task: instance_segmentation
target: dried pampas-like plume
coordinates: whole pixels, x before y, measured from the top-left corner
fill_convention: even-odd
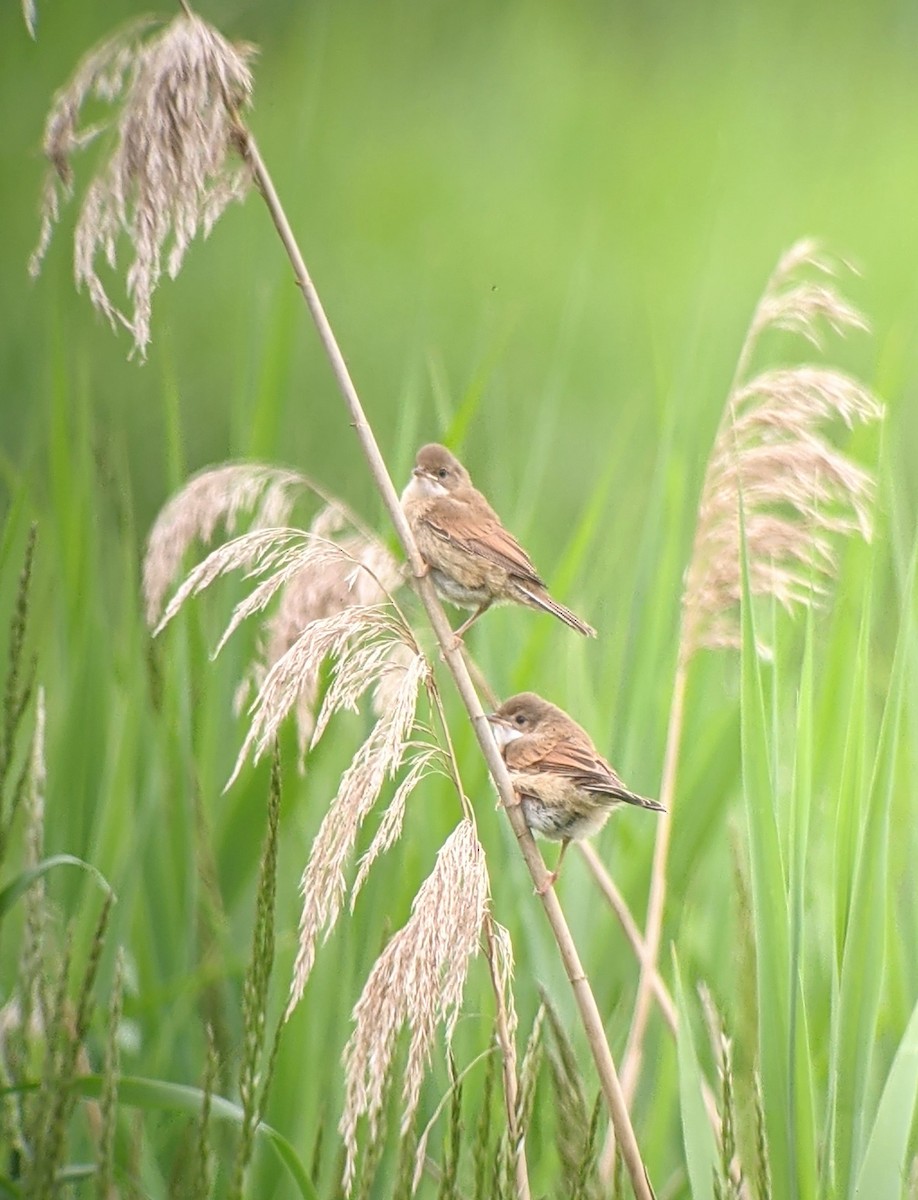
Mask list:
[[[686,662],[699,647],[736,647],[740,639],[737,615],[742,586],[741,529],[745,542],[751,594],[772,596],[787,609],[814,602],[835,570],[836,556],[831,535],[858,532],[869,539],[872,477],[831,445],[821,433],[824,426],[835,419],[849,426],[882,418],[884,408],[863,384],[838,369],[805,365],[768,370],[747,379],[748,366],[761,335],[771,328],[800,334],[820,349],[825,325],[837,333],[868,327],[862,315],[842,298],[833,282],[838,267],[811,241],[801,241],[781,259],[755,312],[710,458],[701,497],[695,540],[683,596],[684,620],[681,654]]]
[[[121,103],[115,147],[90,184],[84,196],[74,235],[74,270],[77,287],[86,286],[93,304],[114,326],[118,321],[128,328],[142,357],[149,343],[152,296],[158,284],[165,255],[168,274],[175,279],[189,245],[200,229],[206,237],[231,200],[243,198],[251,179],[246,166],[231,164],[228,157],[236,142],[236,111],[249,103],[253,83],[248,64],[254,49],[230,44],[212,26],[186,12],[146,41],[151,20],[139,21],[92,51],[81,63],[67,86],[57,93],[46,122],[43,149],[51,164],[42,199],[42,222],[38,245],[29,263],[32,276],[39,272],[63,203],[73,192],[72,155],[94,139],[103,127],[79,128],[83,107],[89,98]],[[134,256],[124,283],[134,309],[129,317],[114,304],[96,270],[100,253],[115,270],[117,242],[122,233],[131,244]]]
[[[316,835],[301,883],[303,904],[299,928],[299,940],[287,1012],[288,1018],[301,998],[315,961],[316,943],[323,930],[329,933],[342,909],[346,887],[345,871],[361,828],[376,803],[384,784],[396,774],[408,751],[412,760],[403,785],[399,788],[387,814],[362,867],[355,889],[361,885],[371,862],[400,835],[402,812],[409,793],[433,766],[430,746],[408,744],[414,724],[419,688],[429,680],[429,663],[417,652],[404,674],[396,700],[378,721],[341,778],[338,791]],[[351,707],[370,681],[368,674],[362,680],[359,659],[370,660],[374,643],[368,636],[343,645],[335,666],[344,685],[336,695],[336,679],[331,685],[313,738],[315,742],[325,728],[330,696],[336,708]],[[333,628],[341,625],[341,616],[314,624]],[[283,658],[269,675],[269,679],[285,663]],[[310,626],[300,640],[312,638]],[[284,658],[297,654],[297,645]],[[376,660],[385,664],[384,655]]]
[[[148,624],[155,628],[161,617],[165,595],[179,573],[184,555],[196,541],[209,542],[220,527],[232,534],[241,513],[253,512],[252,524],[256,527],[281,526],[287,521],[296,500],[303,490],[314,489],[309,479],[296,471],[259,463],[230,463],[203,470],[194,476],[163,506],[150,531],[143,566],[143,590]]]
[[[315,620],[339,613],[352,606],[365,607],[382,604],[402,584],[402,568],[383,543],[368,530],[354,526],[353,519],[339,503],[332,503],[321,509],[309,528],[312,536],[336,542],[342,551],[341,555],[328,557],[320,570],[304,569],[292,578],[283,589],[277,609],[265,622],[261,656],[237,693],[237,707],[241,707],[252,685],[259,689],[268,671],[291,647],[305,627]],[[380,715],[395,698],[404,672],[413,654],[411,647],[397,640],[391,647],[390,668],[379,675],[374,696],[374,709]],[[314,715],[319,689],[319,674],[317,670],[314,676],[303,676],[295,708],[301,754],[305,751],[314,729]]]
[[[357,1151],[357,1128],[360,1117],[367,1116],[371,1140],[375,1136],[390,1066],[401,1028],[408,1025],[409,1041],[403,1088],[403,1131],[409,1128],[419,1101],[421,1085],[438,1024],[443,1024],[448,1041],[457,1020],[470,960],[478,952],[480,931],[487,910],[489,883],[484,853],[471,821],[463,819],[439,852],[436,865],[414,899],[411,916],[405,926],[393,936],[374,966],[354,1010],[355,1029],[345,1049],[346,1099],[339,1127],[346,1147],[344,1186],[349,1192],[354,1180]]]
[[[251,512],[253,529],[284,525],[301,493],[312,492],[326,501],[309,527],[308,535],[291,529],[293,544],[310,537],[314,548],[298,569],[287,570],[242,604],[220,645],[249,613],[263,609],[275,592],[281,593],[277,609],[264,621],[260,652],[236,692],[235,709],[241,711],[254,686],[257,692],[273,664],[285,654],[310,622],[354,607],[381,605],[403,582],[402,567],[376,535],[364,526],[349,508],[300,472],[260,463],[231,463],[199,472],[163,506],[150,532],[143,564],[143,591],[148,623],[154,628],[168,619],[162,614],[165,595],[179,573],[184,555],[195,542],[210,542],[219,527],[233,533],[242,513]],[[170,605],[170,616],[189,596],[226,571],[243,564],[236,559],[240,549],[244,557],[282,539],[285,531],[279,528],[263,539],[221,546],[188,581],[192,588],[180,591]],[[395,695],[412,652],[405,644],[394,642],[389,670],[381,672],[376,682],[374,708],[381,713]],[[301,753],[305,751],[314,727],[314,713],[319,687],[319,668],[311,678],[304,675],[295,707]]]

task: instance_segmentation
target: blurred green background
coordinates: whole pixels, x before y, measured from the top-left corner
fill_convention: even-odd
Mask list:
[[[918,8],[907,3],[442,3],[264,1],[201,8],[227,36],[259,44],[252,126],[278,187],[380,443],[399,482],[420,442],[448,436],[560,597],[602,631],[589,647],[536,614],[490,613],[470,640],[498,693],[533,687],[572,710],[637,791],[658,789],[678,626],[678,599],[704,466],[753,307],[781,251],[812,234],[860,268],[847,291],[871,318],[873,333],[832,348],[832,357],[866,380],[889,405],[886,432],[842,439],[871,467],[882,452],[868,709],[876,717],[885,692],[918,496],[918,219]],[[140,9],[128,2],[39,3],[38,41],[30,41],[14,4],[0,12],[0,204],[4,225],[0,290],[0,506],[9,516],[2,596],[10,598],[26,521],[39,521],[38,580],[32,630],[48,701],[48,846],[93,860],[119,891],[114,934],[128,946],[135,984],[128,1008],[143,1047],[124,1069],[199,1083],[202,1013],[220,1012],[232,1048],[263,820],[266,771],[258,770],[220,797],[245,728],[231,713],[231,693],[253,643],[244,638],[212,667],[206,660],[234,590],[225,588],[152,649],[142,623],[137,567],[156,510],[192,470],[234,457],[258,457],[305,470],[376,523],[381,514],[286,260],[258,197],[233,208],[156,296],[149,361],[129,362],[126,335],[114,336],[71,285],[71,212],[63,218],[41,279],[30,282],[25,264],[37,236],[43,118],[51,96],[89,46]],[[730,840],[741,826],[736,661],[706,654],[693,673],[664,945],[675,939],[686,979],[706,978],[740,1024],[745,993]],[[281,1056],[271,1118],[308,1156],[317,1128],[336,1121],[349,1012],[386,931],[398,926],[456,815],[444,789],[415,795],[406,836],[326,949]],[[458,738],[489,851],[497,917],[515,933],[520,1014],[531,1021],[538,978],[570,1016],[564,978],[465,729]],[[277,1004],[283,1001],[297,918],[296,883],[324,806],[363,726],[355,720],[297,778],[289,739],[283,818]],[[624,1041],[637,970],[621,934],[573,857],[560,887],[618,1053]],[[901,917],[914,893],[914,796],[900,793],[889,932],[904,943],[887,983],[878,1035],[891,1053],[918,990],[914,916]],[[845,552],[838,598],[817,621],[825,755],[842,754],[831,698],[859,622],[866,551]],[[659,1047],[635,1117],[656,1178],[680,1170],[674,1049],[654,1024]],[[638,914],[644,909],[654,831],[651,818],[626,813],[596,843]],[[481,1046],[475,1008],[490,1003],[479,970],[459,1037]],[[85,884],[69,877],[51,884],[63,918],[78,908]],[[536,1138],[533,1175],[548,1192],[554,1166]],[[213,868],[221,913],[201,919],[213,897],[201,879],[205,859]],[[336,1151],[329,1131],[321,1177],[330,1189]],[[788,654],[799,655],[799,628],[787,628]],[[0,957],[5,988],[15,964]]]

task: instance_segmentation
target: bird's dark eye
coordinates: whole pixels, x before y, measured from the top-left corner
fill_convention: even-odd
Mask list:
[[[526,718],[521,712],[515,718],[516,723],[521,726],[525,724]]]
[[[440,479],[445,479],[448,474],[448,470],[445,468],[440,468],[437,473]]]

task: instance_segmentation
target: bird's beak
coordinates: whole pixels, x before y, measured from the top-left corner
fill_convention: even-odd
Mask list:
[[[498,745],[501,749],[510,742],[521,736],[520,732],[510,721],[496,713],[486,714],[488,721],[491,725],[493,734]]]
[[[426,473],[418,466],[413,467],[411,472],[413,477],[421,477]]]

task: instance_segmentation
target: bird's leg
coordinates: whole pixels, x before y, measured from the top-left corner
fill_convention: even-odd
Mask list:
[[[486,612],[492,602],[491,598],[487,598],[476,610],[473,614],[454,631],[453,636],[454,644],[457,648],[463,637],[463,636],[475,621]]]
[[[540,895],[544,895],[549,889],[553,887],[558,878],[562,862],[570,841],[569,837],[562,840],[561,851],[554,871],[549,872],[543,882],[536,889],[536,894]]]

